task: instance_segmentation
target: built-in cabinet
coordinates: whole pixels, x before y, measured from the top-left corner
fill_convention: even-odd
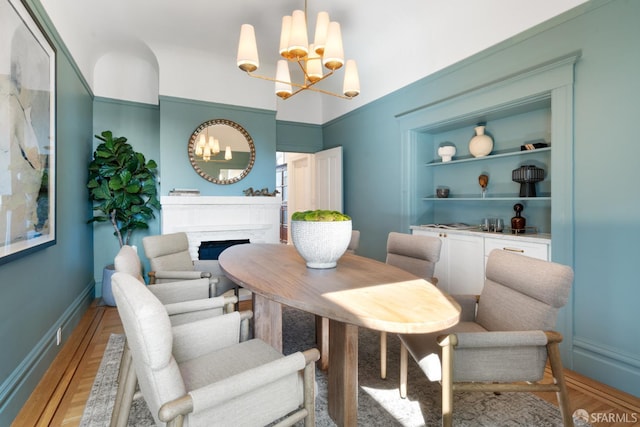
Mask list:
[[[545,260],[550,260],[550,237],[545,235],[514,235],[499,233],[489,233],[467,230],[451,230],[428,227],[415,226],[411,228],[413,234],[424,235],[439,238],[442,242],[440,259],[437,263],[434,275],[438,280],[438,287],[447,293],[456,295],[465,294],[480,294],[483,288],[486,262],[489,255],[493,250],[503,250]]]
[[[488,111],[473,118],[486,124],[486,133],[493,138],[494,146],[490,155],[475,158],[469,154],[469,141],[474,135],[474,127],[468,117],[458,122],[449,122],[445,125],[432,127],[420,134],[422,161],[418,170],[419,224],[461,222],[476,226],[485,217],[503,218],[507,229],[510,225],[510,218],[515,214],[513,208],[517,202],[524,206],[523,214],[530,232],[550,233],[551,223],[551,158],[553,147],[551,139],[551,115],[550,96],[533,98],[526,103],[498,111]],[[544,171],[544,179],[534,184],[537,197],[520,197],[520,183],[512,181],[512,172],[523,166],[534,166]],[[456,154],[451,161],[443,162],[437,153],[441,145],[456,145]],[[540,142],[548,146],[531,150],[521,150],[521,146]],[[449,190],[448,197],[440,198],[436,196],[436,188],[445,187]],[[479,175],[488,176],[488,184],[484,193],[479,183]]]

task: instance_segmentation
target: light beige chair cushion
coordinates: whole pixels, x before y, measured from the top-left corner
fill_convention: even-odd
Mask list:
[[[147,236],[143,238],[143,245],[146,256],[149,258],[151,270],[156,271],[170,271],[193,270],[193,262],[188,251],[189,247],[188,239],[186,233],[174,233],[172,234],[167,234],[151,236]]]

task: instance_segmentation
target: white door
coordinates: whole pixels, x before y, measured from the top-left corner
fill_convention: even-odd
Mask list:
[[[338,147],[321,151],[314,154],[296,153],[286,153],[286,158],[288,178],[288,198],[287,202],[289,219],[294,212],[307,210],[326,209],[343,212],[342,147]]]
[[[315,208],[333,210],[343,212],[343,191],[342,168],[342,147],[336,147],[334,148],[322,151],[315,154]]]

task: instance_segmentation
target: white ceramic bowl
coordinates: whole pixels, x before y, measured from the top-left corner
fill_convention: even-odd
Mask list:
[[[293,243],[300,256],[305,260],[307,267],[319,269],[334,268],[338,260],[345,252],[351,239],[352,221],[291,221],[291,235]]]

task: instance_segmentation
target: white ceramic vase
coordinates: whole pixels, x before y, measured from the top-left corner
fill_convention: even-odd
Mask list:
[[[472,137],[469,143],[469,153],[475,157],[482,157],[490,154],[493,148],[493,141],[491,137],[485,134],[485,126],[479,125],[474,128],[476,135]]]

